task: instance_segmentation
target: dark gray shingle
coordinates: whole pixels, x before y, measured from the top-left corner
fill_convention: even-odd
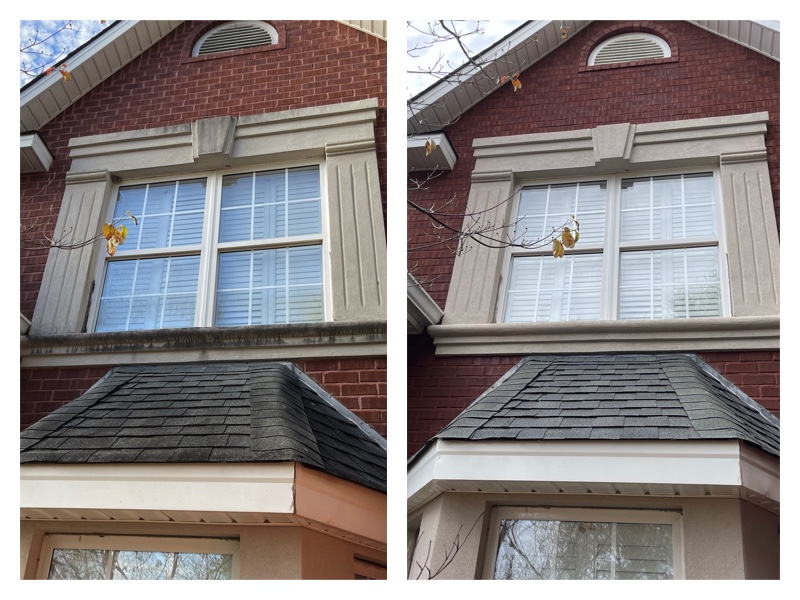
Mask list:
[[[381,492],[386,492],[386,442],[293,365],[273,362],[245,363],[214,363],[195,365],[160,365],[115,367],[82,396],[55,411],[21,433],[21,463],[128,463],[261,462],[295,461]]]
[[[616,355],[535,355],[524,359],[473,403],[435,437],[441,439],[582,439],[630,440],[740,439],[779,457],[779,421],[695,355],[685,354],[620,354]]]

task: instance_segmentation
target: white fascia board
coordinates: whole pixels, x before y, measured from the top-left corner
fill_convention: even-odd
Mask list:
[[[20,314],[20,324],[21,328],[20,331],[20,335],[26,335],[29,329],[30,329],[31,323],[21,312]]]
[[[436,440],[409,468],[407,491],[409,501],[415,497],[414,506],[437,495],[437,481],[475,482],[475,492],[486,482],[547,482],[667,485],[744,486],[743,473],[748,471],[751,483],[763,478],[758,486],[768,498],[779,501],[775,494],[780,480],[774,465],[768,468],[761,458],[763,453],[753,450],[746,468],[739,440],[653,441],[598,440],[594,441],[492,441]]]
[[[444,131],[425,135],[412,136],[407,139],[407,167],[409,171],[447,171],[453,169],[457,160],[457,156]],[[428,140],[434,141],[435,147],[434,151],[428,154],[425,147]]]
[[[34,162],[38,163],[39,167],[35,172],[48,172],[53,161],[53,157],[46,146],[40,135],[36,132],[31,132],[20,135],[20,150],[23,155],[27,154],[29,158],[29,162]],[[21,165],[25,165],[25,161],[21,158]]]
[[[407,333],[421,333],[424,328],[430,325],[439,323],[443,315],[443,311],[421,286],[417,280],[409,273],[407,273]]]
[[[25,464],[20,466],[20,508],[63,509],[193,511],[256,513],[294,513],[294,462],[281,463],[241,464],[222,463],[212,464],[130,464],[75,465]]]

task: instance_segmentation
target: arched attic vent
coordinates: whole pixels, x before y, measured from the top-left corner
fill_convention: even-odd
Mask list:
[[[661,59],[671,57],[670,45],[660,37],[645,33],[626,33],[606,39],[593,49],[589,57],[588,66],[602,65],[652,59]]]
[[[201,56],[245,48],[275,44],[279,41],[277,30],[268,24],[260,21],[232,21],[211,29],[200,38],[192,50],[192,57]]]

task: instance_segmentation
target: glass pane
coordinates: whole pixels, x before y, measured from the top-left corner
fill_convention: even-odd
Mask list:
[[[172,327],[193,327],[194,321],[199,271],[199,256],[185,256],[108,262],[95,330],[99,332],[106,331],[139,330]]]
[[[176,247],[201,243],[206,190],[206,179],[191,180],[129,186],[120,188],[114,214],[114,222],[123,219],[120,223],[128,228],[127,240],[117,250],[122,253],[140,249]],[[128,212],[137,218],[138,225],[125,218]]]
[[[620,241],[628,241],[684,239],[695,237],[716,236],[715,199],[712,173],[627,179],[622,181],[621,204],[621,224]]]
[[[221,242],[277,238],[298,235],[321,233],[321,209],[319,175],[318,167],[275,171],[229,175],[223,178],[221,217],[219,240]]]
[[[322,321],[324,317],[322,275],[322,254],[320,245],[226,253],[220,254],[215,325],[224,326]]]
[[[55,580],[90,580],[111,579],[134,580],[227,580],[231,578],[232,555],[219,554],[181,553],[107,550],[80,550],[56,549],[53,553],[48,579]]]
[[[713,317],[721,315],[721,294],[717,247],[707,247],[648,251],[622,252],[620,259],[619,319],[646,319],[700,317]]]
[[[551,256],[535,256],[515,257],[512,262],[505,317],[505,322],[529,322],[600,319],[603,257],[599,254],[571,255],[556,259]]]
[[[602,243],[605,235],[606,189],[606,182],[589,182],[529,187],[521,189],[518,213],[519,220],[515,230],[516,239],[523,238],[530,242],[551,237],[554,232],[560,232],[563,226],[572,226],[572,214],[580,222],[580,242],[589,243]]]
[[[671,525],[659,524],[628,524],[537,520],[501,520],[500,535],[493,579],[562,579],[566,580],[673,579],[674,575]]]

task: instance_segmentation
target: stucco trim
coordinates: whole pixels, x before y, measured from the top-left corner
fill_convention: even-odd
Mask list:
[[[386,245],[375,140],[378,100],[372,99],[238,117],[221,117],[164,127],[71,138],[69,143],[71,163],[56,231],[68,231],[83,241],[96,235],[113,194],[115,184],[144,177],[165,177],[228,168],[268,168],[275,164],[322,162],[321,184],[325,185],[329,226],[325,234],[330,253],[331,281],[332,322],[386,318]],[[93,244],[77,250],[50,249],[31,327],[33,334],[77,333],[83,330],[91,295],[99,244]]]
[[[692,324],[693,319],[682,319],[669,338],[656,336],[656,346],[642,346],[633,329],[649,332],[661,328],[638,321],[613,325],[571,322],[563,330],[570,341],[570,329],[584,333],[600,326],[617,336],[612,343],[602,343],[591,350],[676,350],[727,349],[734,342],[715,334],[715,330],[740,331],[744,348],[776,348],[780,309],[779,276],[779,243],[766,157],[765,136],[769,115],[765,112],[758,113],[645,124],[620,123],[579,130],[473,139],[475,164],[466,212],[485,215],[486,223],[513,223],[511,202],[499,202],[513,195],[522,185],[554,177],[563,178],[670,169],[710,168],[719,170],[724,223],[720,226],[726,249],[725,262],[721,268],[728,273],[732,316],[738,318],[773,317],[772,324],[738,321],[730,328],[717,319],[704,324]],[[455,351],[452,346],[456,330],[447,328],[494,324],[501,286],[502,252],[473,243],[467,251],[456,256],[442,324],[429,329],[439,353],[467,353],[465,346]],[[537,335],[538,328],[505,330],[501,324],[493,325],[499,333],[491,344],[473,342],[469,352],[476,354],[488,351],[500,354],[503,332],[534,336],[532,340],[506,347],[508,353],[531,352],[536,344],[548,341]],[[510,172],[510,181],[491,176],[502,171]],[[704,342],[700,337],[704,326],[710,339]],[[546,331],[554,324],[536,324]],[[625,341],[630,330],[631,346]],[[764,338],[764,327],[772,328]],[[461,330],[462,343],[468,339]],[[748,332],[754,325],[758,332]]]
[[[250,326],[218,328],[191,328],[99,333],[44,335],[30,335],[21,337],[21,368],[56,366],[147,364],[182,362],[202,362],[218,360],[283,360],[320,357],[385,356],[387,352],[387,325],[385,321],[363,321],[357,322]]]
[[[711,496],[749,499],[757,494],[760,507],[778,513],[780,505],[780,460],[747,446],[737,440],[661,441],[594,440],[590,441],[458,441],[438,439],[416,458],[408,470],[407,508],[410,513],[447,491],[477,492],[555,493],[611,495],[705,497]]]
[[[716,351],[749,349],[756,350],[778,350],[780,346],[780,317],[738,317],[734,318],[716,318],[600,321],[570,321],[546,323],[520,323],[433,325],[427,329],[436,343],[436,355],[487,355],[512,354],[610,352],[631,351]]]

